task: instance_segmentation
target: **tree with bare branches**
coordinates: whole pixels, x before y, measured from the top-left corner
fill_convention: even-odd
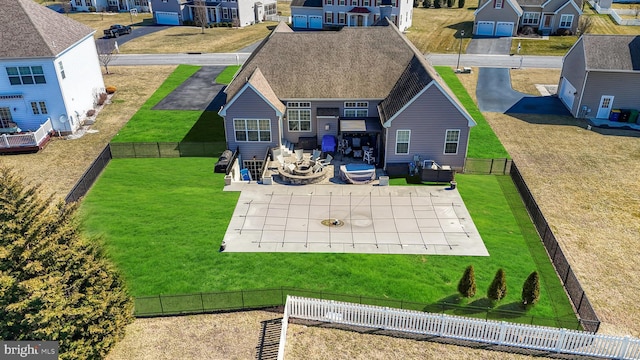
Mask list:
[[[195,25],[201,27],[201,33],[204,34],[204,30],[207,25],[207,14],[206,5],[204,0],[194,0],[193,3],[193,18]]]
[[[577,29],[578,35],[581,35],[589,32],[593,26],[593,18],[590,16],[581,16],[579,20],[579,21]]]
[[[107,41],[102,40],[97,43],[97,50],[100,64],[105,67],[105,74],[110,74],[108,66],[110,62],[114,60],[117,54],[115,44],[115,42]]]

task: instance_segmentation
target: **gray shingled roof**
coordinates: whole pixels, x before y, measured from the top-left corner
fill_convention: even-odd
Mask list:
[[[292,0],[290,6],[307,7],[323,7],[323,0]]]
[[[0,13],[0,58],[54,57],[87,36],[94,33],[93,29],[54,11],[31,0],[7,0],[2,2]]]
[[[640,36],[632,35],[599,35],[585,34],[582,38],[584,43],[586,66],[587,70],[640,71]]]

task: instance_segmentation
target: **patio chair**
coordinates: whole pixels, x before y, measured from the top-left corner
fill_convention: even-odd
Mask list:
[[[279,154],[276,159],[277,159],[277,160],[282,167],[284,167],[286,164],[284,157],[282,154]]]
[[[312,171],[314,173],[316,173],[322,171],[323,167],[324,168],[320,163],[317,163],[313,166]]]
[[[329,153],[326,157],[326,159],[320,159],[315,163],[320,165],[323,167],[324,167],[331,164],[331,162],[333,159],[333,158]]]
[[[314,149],[312,155],[312,161],[317,162],[319,160],[322,153],[320,150]]]
[[[369,148],[365,150],[363,158],[363,161],[368,162],[366,163],[370,164],[373,162],[375,162],[375,158],[373,154],[374,153],[374,149],[373,148]]]
[[[301,164],[303,161],[304,154],[304,150],[302,149],[296,149],[295,152],[296,160],[296,164]]]

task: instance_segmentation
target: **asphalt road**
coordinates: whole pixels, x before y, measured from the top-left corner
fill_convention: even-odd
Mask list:
[[[180,64],[203,65],[220,65],[224,66],[241,64],[249,57],[250,53],[205,53],[203,54],[120,54],[111,62],[109,66],[127,65],[131,66],[154,65],[176,65]],[[533,68],[549,68],[560,69],[562,65],[562,56],[527,56],[460,54],[460,67],[516,68],[520,67]],[[426,58],[434,65],[453,66],[457,65],[458,54],[427,54]]]

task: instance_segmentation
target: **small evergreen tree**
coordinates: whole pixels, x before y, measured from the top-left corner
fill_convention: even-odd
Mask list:
[[[423,0],[423,7],[426,8],[430,8],[432,5],[432,0]]]
[[[433,0],[434,9],[435,8],[441,8],[442,6],[442,1],[444,0]]]
[[[414,0],[413,3],[413,7],[416,8],[419,6],[419,0]]]
[[[51,207],[51,197],[45,200],[39,197],[37,187],[24,187],[24,180],[14,175],[10,170],[0,167],[0,320],[0,339],[23,340],[59,340],[60,359],[102,359],[118,339],[123,337],[125,325],[132,321],[132,301],[123,288],[123,281],[104,258],[100,248],[84,240],[80,235],[75,218],[76,205],[59,204]]]
[[[507,292],[506,276],[504,271],[501,267],[497,272],[488,290],[487,297],[494,301],[499,301],[505,297]]]
[[[530,306],[535,304],[538,302],[540,294],[540,281],[538,273],[535,271],[528,276],[523,286],[522,295],[522,302],[524,306]]]
[[[473,265],[469,265],[466,269],[463,275],[458,284],[458,292],[464,297],[469,298],[475,296],[476,292],[476,286],[474,270]]]
[[[447,7],[452,8],[454,6],[455,2],[455,0],[447,0]]]
[[[465,0],[458,0],[458,8],[464,8],[465,4]]]

